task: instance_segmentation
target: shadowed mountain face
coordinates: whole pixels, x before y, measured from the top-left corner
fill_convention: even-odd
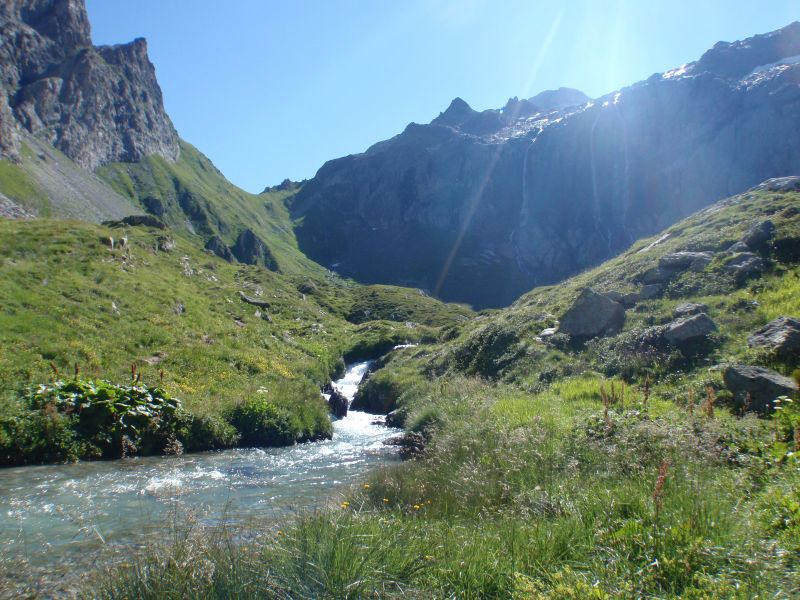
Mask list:
[[[800,172],[800,139],[796,134],[800,118],[800,23],[737,43],[719,43],[697,61],[587,103],[575,89],[547,92],[526,100],[512,99],[502,110],[477,112],[459,99],[428,125],[410,124],[403,133],[362,153],[330,161],[299,192],[292,204],[300,246],[309,256],[347,276],[366,282],[406,284],[425,288],[443,298],[484,307],[505,305],[535,285],[554,283],[619,253],[639,237],[650,235],[715,200],[737,193],[767,178]]]
[[[163,107],[161,92],[143,38],[124,45],[96,47],[92,45],[89,25],[84,0],[5,0],[0,6],[0,156],[18,158],[21,144],[19,131],[26,131],[53,145],[84,168],[93,169],[101,165],[118,161],[133,162],[150,155],[159,155],[169,160],[176,160],[179,154],[178,136]]]

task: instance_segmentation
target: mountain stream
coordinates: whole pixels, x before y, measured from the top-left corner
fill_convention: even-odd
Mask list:
[[[131,549],[155,541],[167,541],[175,525],[189,521],[203,525],[246,524],[255,521],[275,522],[293,512],[330,503],[349,486],[361,480],[371,468],[398,461],[396,449],[383,443],[400,431],[375,423],[375,416],[353,410],[344,418],[334,422],[334,434],[331,440],[271,449],[239,449],[164,457],[150,457],[98,462],[1,469],[0,477],[0,597],[3,591],[2,580],[28,586],[44,577],[47,585],[73,572],[130,553]],[[349,366],[344,376],[333,385],[351,401],[370,364],[363,362]]]

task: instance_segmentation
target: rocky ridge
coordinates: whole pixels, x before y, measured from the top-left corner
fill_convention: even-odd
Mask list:
[[[178,135],[164,109],[161,91],[147,53],[147,44],[142,38],[128,44],[109,46],[93,46],[84,0],[11,0],[0,5],[0,155],[18,160],[22,142],[20,132],[26,131],[51,144],[81,166],[91,170],[108,163],[137,161],[149,155],[158,155],[173,161],[179,157]]]
[[[478,307],[505,305],[533,286],[557,282],[619,253],[639,238],[648,236],[719,199],[738,193],[766,179],[800,172],[800,145],[792,132],[800,114],[800,83],[800,22],[738,43],[719,43],[697,61],[577,106],[536,107],[535,100],[511,100],[504,109],[477,112],[460,98],[428,125],[410,124],[400,135],[372,146],[364,153],[330,161],[299,191],[292,204],[300,247],[312,258],[362,282],[412,284],[445,299],[469,302]]]

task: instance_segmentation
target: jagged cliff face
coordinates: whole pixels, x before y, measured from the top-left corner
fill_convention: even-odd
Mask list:
[[[85,168],[92,169],[107,163],[137,161],[149,155],[159,155],[169,160],[176,160],[179,154],[178,136],[163,107],[161,92],[143,38],[126,45],[96,47],[92,45],[88,18],[83,0],[5,0],[0,6],[0,155],[15,158],[20,150],[19,130],[23,129],[50,143]]]
[[[476,112],[459,98],[429,125],[411,124],[403,133],[360,154],[328,162],[301,191],[292,204],[301,248],[313,258],[361,281],[415,285],[429,290],[448,300],[467,301],[478,307],[506,305],[532,286],[557,282],[622,251],[637,238],[650,235],[715,200],[738,193],[768,178],[800,173],[800,22],[781,30],[732,44],[719,43],[698,61],[579,106],[568,105],[583,98],[572,90],[560,90],[525,100],[512,100],[503,110]]]

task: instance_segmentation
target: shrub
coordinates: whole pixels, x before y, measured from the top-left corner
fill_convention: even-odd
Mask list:
[[[261,388],[256,395],[233,407],[227,414],[227,418],[241,436],[241,444],[254,447],[287,445],[298,442],[328,438],[332,437],[332,427],[327,407],[317,390],[308,382],[287,382],[275,384],[275,391]]]
[[[179,400],[172,397],[162,388],[143,386],[119,386],[107,381],[75,379],[40,385],[26,390],[4,408],[0,425],[0,463],[15,464],[70,461],[80,459],[118,458],[126,454],[152,454],[162,452],[168,443],[178,439],[182,413]]]

